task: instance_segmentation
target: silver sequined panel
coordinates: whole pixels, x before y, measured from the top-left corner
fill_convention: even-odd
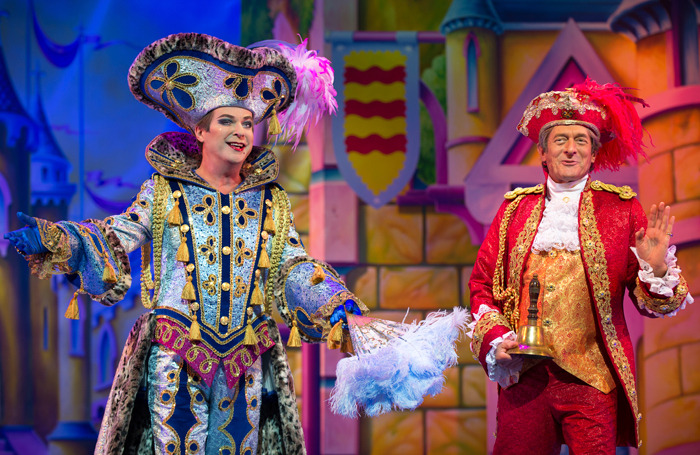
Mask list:
[[[254,284],[254,267],[260,236],[260,215],[263,204],[264,192],[259,188],[236,194],[224,195],[200,186],[183,184],[184,192],[189,215],[190,229],[195,249],[197,273],[199,280],[199,293],[203,310],[204,324],[220,335],[218,320],[223,316],[228,317],[231,323],[229,334],[243,325],[246,302]],[[228,208],[230,223],[230,245],[223,245],[222,220],[224,208]],[[222,284],[229,287],[230,304],[228,313],[222,314]],[[230,261],[230,276],[222,276],[222,261]],[[223,254],[224,248],[229,248],[229,254]]]

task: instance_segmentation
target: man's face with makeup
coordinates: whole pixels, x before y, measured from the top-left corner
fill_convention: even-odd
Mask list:
[[[245,109],[237,107],[221,107],[214,110],[208,130],[199,126],[195,127],[195,136],[202,144],[202,151],[203,155],[221,162],[228,163],[233,165],[242,164],[250,153],[253,145],[253,118],[251,112]]]
[[[581,125],[560,125],[553,128],[547,139],[547,148],[544,150],[538,145],[542,160],[546,162],[549,176],[557,183],[571,182],[581,179],[590,172],[591,165],[595,160],[595,155],[592,151],[592,143],[589,129]]]

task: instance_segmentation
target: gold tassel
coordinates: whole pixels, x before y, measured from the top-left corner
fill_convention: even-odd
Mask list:
[[[277,135],[281,133],[282,132],[280,123],[277,116],[276,109],[272,109],[272,115],[269,121],[269,124],[268,131],[270,135]]]
[[[264,300],[262,292],[258,284],[258,280],[256,280],[254,287],[253,293],[251,299],[251,305],[255,306],[262,305],[264,304]]]
[[[312,273],[311,282],[312,286],[314,286],[324,281],[325,279],[325,274],[321,266],[320,266],[316,264],[315,267],[313,275]]]
[[[270,266],[270,262],[268,254],[266,250],[266,241],[263,241],[263,244],[261,248],[261,251],[258,263],[258,268],[264,269],[268,269]]]
[[[192,341],[202,341],[200,326],[195,316],[192,316],[192,320],[189,333],[189,340]]]
[[[65,317],[69,319],[75,320],[79,320],[79,308],[77,300],[79,294],[79,290],[76,290],[67,310],[65,313]]]
[[[275,235],[276,232],[274,222],[272,215],[272,209],[269,207],[267,207],[266,214],[266,216],[263,227],[264,231],[271,235]]]
[[[106,265],[103,274],[102,280],[106,283],[116,283],[117,279],[115,271],[112,265],[106,260]]]
[[[182,262],[189,262],[190,258],[189,257],[189,253],[186,242],[183,237],[183,240],[180,245],[177,251],[176,256],[176,260]]]
[[[252,320],[249,315],[248,323],[245,331],[244,342],[245,345],[253,346],[258,344],[259,340],[255,332],[252,327]]]
[[[329,349],[337,349],[341,346],[343,334],[342,331],[342,327],[343,321],[341,320],[336,323],[333,327],[329,333],[327,340],[327,345]]]
[[[184,300],[192,301],[196,300],[195,292],[194,287],[192,283],[192,278],[193,277],[189,276],[187,278],[187,282],[184,287],[182,293],[181,298]]]
[[[296,320],[293,321],[293,326],[290,332],[289,338],[287,344],[288,347],[301,347],[301,340]]]
[[[167,219],[169,225],[174,226],[178,226],[182,225],[183,220],[179,208],[179,199],[175,197],[175,202],[173,207],[169,213]]]

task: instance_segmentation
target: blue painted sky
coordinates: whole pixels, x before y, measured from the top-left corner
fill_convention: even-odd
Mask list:
[[[237,44],[240,38],[240,0],[207,2],[170,0],[166,1],[120,0],[35,0],[38,19],[46,34],[59,44],[67,44],[76,39],[78,29],[82,24],[87,35],[99,35],[102,41],[123,40],[130,44],[119,44],[95,51],[90,44],[85,47],[86,172],[101,171],[104,179],[119,177],[137,187],[153,172],[144,159],[144,148],[157,134],[175,128],[163,115],[148,108],[133,98],[127,86],[127,72],[136,55],[147,45],[169,34],[183,32],[207,33]],[[73,165],[71,181],[77,183],[78,153],[78,96],[79,76],[77,60],[66,69],[54,68],[41,54],[32,35],[31,44],[31,69],[39,66],[44,73],[41,84],[46,113],[59,145]],[[27,18],[29,9],[27,0],[0,1],[0,10],[5,10],[10,16],[2,18],[1,35],[6,62],[17,93],[26,106]],[[129,199],[135,191],[128,185],[118,197]],[[33,79],[30,87],[36,87]]]

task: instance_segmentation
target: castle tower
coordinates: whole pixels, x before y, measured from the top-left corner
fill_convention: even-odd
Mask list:
[[[651,107],[638,110],[644,125],[654,142],[645,150],[649,160],[638,161],[639,199],[645,211],[662,201],[671,206],[671,214],[676,217],[671,243],[677,246],[678,263],[694,297],[700,295],[700,271],[697,266],[697,256],[700,252],[700,173],[700,54],[698,50],[698,16],[697,3],[690,0],[660,1],[624,0],[608,21],[612,30],[625,35],[635,42],[637,50],[637,92]],[[700,382],[696,372],[700,370],[700,335],[697,330],[700,319],[700,309],[689,306],[674,317],[654,320],[645,318],[642,340],[637,347],[638,388],[640,392],[641,432],[642,445],[639,455],[659,453],[698,453],[700,449],[700,415],[692,410],[700,407]]]
[[[25,260],[12,249],[6,240],[0,240],[0,326],[0,426],[27,427],[33,423],[32,406],[33,399],[31,383],[25,379],[32,377],[32,371],[30,347],[32,340],[31,323],[31,310],[29,304],[29,272]],[[21,105],[7,70],[2,43],[0,42],[0,234],[23,227],[14,215],[18,211],[29,212],[30,196],[29,176],[30,154],[36,147],[36,126]]]
[[[34,429],[38,435],[45,437],[56,427],[59,407],[59,375],[55,374],[61,370],[60,362],[71,362],[69,358],[62,359],[59,354],[59,346],[62,338],[69,338],[69,333],[59,333],[59,324],[63,324],[57,294],[59,286],[51,281],[30,276],[30,299],[32,335],[32,352],[34,411]],[[32,107],[32,115],[38,127],[37,150],[32,154],[30,169],[32,216],[54,221],[66,219],[71,198],[75,191],[75,185],[68,182],[71,165],[64,155],[53,134],[44,110],[40,85],[40,75],[36,74],[36,89]],[[60,280],[56,276],[53,281]]]
[[[446,38],[445,44],[446,66],[448,140],[446,145],[448,156],[448,185],[462,185],[463,180],[472,168],[487,143],[493,135],[499,124],[497,36],[504,30],[490,0],[454,0],[440,26],[440,31]]]

